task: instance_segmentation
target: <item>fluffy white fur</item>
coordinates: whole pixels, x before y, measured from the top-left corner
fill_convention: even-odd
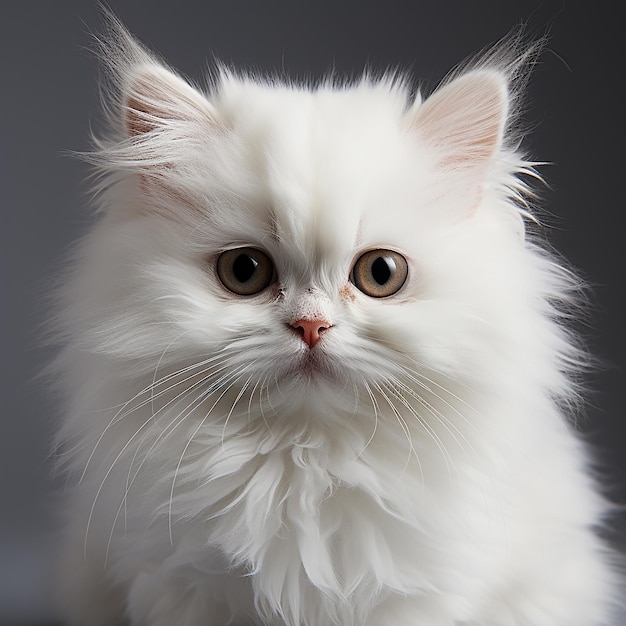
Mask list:
[[[608,553],[594,531],[608,509],[589,476],[586,457],[565,409],[577,398],[572,376],[583,359],[562,322],[576,306],[576,280],[525,234],[524,185],[518,176],[533,172],[515,149],[510,135],[517,64],[509,44],[505,62],[495,63],[496,53],[451,78],[428,99],[412,98],[401,80],[367,78],[350,85],[294,86],[221,72],[206,93],[190,86],[114,25],[102,48],[112,81],[107,90],[107,131],[90,158],[97,164],[100,219],[78,249],[59,318],[66,344],[54,368],[67,402],[58,437],[59,454],[70,484],[64,505],[67,519],[60,579],[63,617],[75,626],[249,626],[597,626],[608,624],[616,587]],[[265,250],[275,264],[276,282],[255,297],[230,294],[215,276],[215,259],[224,249],[248,245]],[[359,292],[349,279],[355,258],[372,247],[399,250],[409,261],[409,281],[396,295],[378,300]],[[318,316],[333,325],[311,350],[288,324]]]

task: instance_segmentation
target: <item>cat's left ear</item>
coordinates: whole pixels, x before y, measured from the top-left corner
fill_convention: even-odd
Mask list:
[[[509,105],[509,97],[506,77],[496,70],[480,69],[464,74],[441,87],[422,104],[417,107],[412,123],[422,142],[434,149],[439,158],[439,165],[447,170],[468,170],[485,165],[497,154],[502,145]]]

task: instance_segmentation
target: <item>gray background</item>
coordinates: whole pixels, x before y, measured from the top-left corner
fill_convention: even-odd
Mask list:
[[[529,84],[525,121],[535,129],[525,144],[534,158],[554,163],[541,169],[551,188],[543,191],[553,242],[595,287],[595,308],[585,333],[608,367],[594,375],[585,428],[601,463],[603,480],[615,502],[626,503],[626,439],[621,402],[625,345],[622,315],[624,170],[623,53],[621,20],[608,3],[536,2],[476,2],[261,1],[179,2],[110,1],[110,5],[132,31],[186,74],[198,78],[214,56],[241,67],[283,71],[292,76],[318,76],[333,68],[340,75],[358,74],[366,64],[377,69],[399,66],[408,69],[431,89],[458,61],[505,35],[511,27],[525,20],[530,33],[551,33],[549,48],[544,52]],[[41,298],[67,247],[87,226],[85,165],[64,155],[65,151],[87,149],[89,125],[97,118],[96,63],[89,51],[89,29],[97,31],[101,22],[95,2],[61,1],[0,2],[0,331],[1,335],[0,502],[0,624],[39,623],[50,617],[46,596],[54,501],[47,457],[54,416],[53,404],[35,375],[52,354],[40,345],[37,329],[49,314]],[[614,527],[623,537],[626,524],[621,517]]]

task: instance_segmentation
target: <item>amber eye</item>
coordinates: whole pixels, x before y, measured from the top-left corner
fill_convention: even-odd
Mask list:
[[[383,298],[397,293],[406,281],[408,274],[408,265],[406,259],[400,254],[394,251],[383,249],[376,249],[365,252],[356,262],[352,272],[352,281],[358,289],[370,297]]]
[[[244,247],[225,251],[218,257],[216,269],[219,279],[228,290],[237,294],[247,296],[257,294],[266,288],[272,281],[274,274],[273,264],[269,257],[260,249]]]

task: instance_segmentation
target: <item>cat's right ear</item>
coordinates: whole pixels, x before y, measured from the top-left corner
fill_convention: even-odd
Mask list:
[[[160,65],[150,64],[132,69],[127,79],[123,94],[124,128],[130,138],[169,128],[182,123],[191,122],[201,126],[217,124],[216,115],[208,100],[198,91],[177,75]]]
[[[97,39],[97,51],[105,68],[107,76],[105,93],[108,101],[105,105],[108,115],[118,117],[110,122],[127,138],[161,135],[169,129],[175,133],[190,122],[200,125],[205,128],[219,124],[214,108],[202,92],[168,68],[166,64],[136,41],[114,15],[103,9],[106,28],[104,36]]]
[[[202,140],[206,146],[223,136],[225,127],[214,107],[205,94],[185,80],[133,38],[115,16],[105,10],[105,33],[97,39],[96,50],[104,70],[102,86],[103,106],[106,123],[105,131],[93,137],[95,149],[85,157],[103,173],[97,180],[97,189],[107,189],[111,182],[137,181],[142,193],[137,195],[134,205],[141,211],[161,214],[169,219],[177,219],[183,206],[194,211],[198,189],[194,177],[188,175],[190,155]]]

